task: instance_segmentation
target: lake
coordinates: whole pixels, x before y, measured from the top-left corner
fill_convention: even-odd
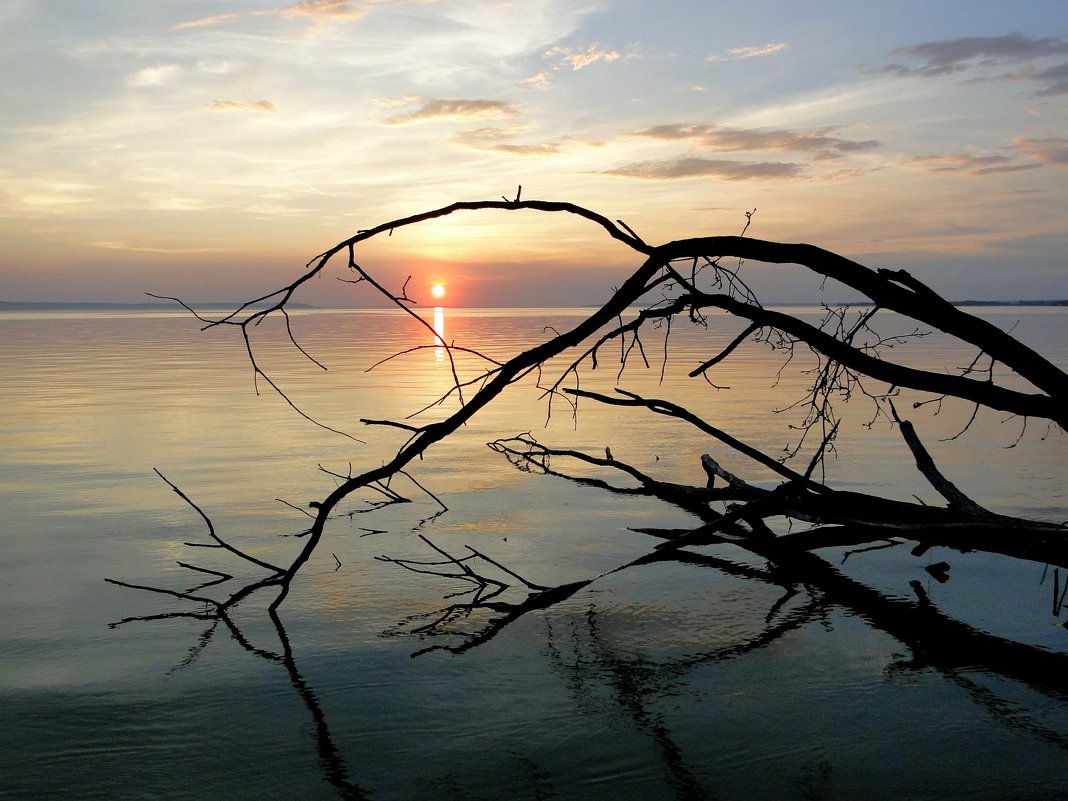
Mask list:
[[[281,630],[265,614],[272,590],[255,594],[237,608],[231,626],[201,617],[204,606],[106,583],[105,578],[184,591],[211,578],[178,567],[177,560],[236,574],[230,585],[257,575],[224,554],[184,543],[208,543],[203,520],[152,471],[158,469],[208,515],[221,536],[261,558],[286,564],[300,548],[309,503],[327,495],[340,475],[378,465],[406,440],[403,429],[361,425],[360,418],[433,420],[454,409],[451,364],[428,331],[393,311],[306,310],[291,315],[296,339],[327,371],[295,352],[277,320],[253,332],[258,362],[304,414],[363,443],[314,425],[254,375],[235,330],[207,330],[181,311],[0,313],[3,558],[0,562],[0,799],[167,799],[1068,799],[1068,683],[1039,687],[979,665],[932,666],[856,608],[809,587],[787,597],[759,558],[729,544],[693,549],[698,558],[657,562],[609,572],[649,551],[656,541],[632,528],[693,526],[694,517],[662,502],[517,470],[485,443],[527,431],[543,443],[614,456],[664,480],[703,484],[702,452],[759,486],[775,486],[775,478],[680,423],[640,411],[546,403],[531,376],[408,469],[415,483],[395,484],[411,502],[378,509],[355,499],[332,524],[280,611]],[[750,342],[709,376],[716,386],[684,375],[742,330],[730,317],[713,316],[706,327],[683,324],[642,338],[649,368],[632,354],[621,376],[619,344],[605,345],[597,371],[581,370],[581,388],[611,391],[615,385],[682,403],[744,441],[777,455],[797,441],[791,405],[806,388],[803,358],[788,366],[765,346]],[[821,551],[832,564],[892,598],[916,599],[909,582],[919,582],[933,604],[979,629],[1059,653],[1068,652],[1067,612],[1053,600],[1068,577],[1043,565],[935,548],[918,557],[905,545],[864,552]],[[1068,520],[1068,442],[1059,430],[984,413],[958,438],[971,409],[951,403],[914,409],[900,402],[944,472],[970,496],[997,512],[1054,521]],[[481,612],[420,634],[463,584],[375,559],[438,559],[422,537],[457,555],[468,545],[536,584],[554,585],[600,577],[552,607],[524,615],[475,648],[458,648],[492,616]],[[917,473],[900,438],[861,396],[848,406],[826,480],[834,486],[941,504]],[[581,320],[583,310],[443,310],[436,323],[446,340],[501,359]],[[1068,366],[1068,309],[1001,307],[974,311]],[[975,354],[942,338],[901,343],[886,357],[952,369],[968,366]],[[457,352],[458,374],[471,377],[486,361]],[[953,565],[949,582],[937,583],[924,568],[943,559]],[[912,326],[888,316],[884,333],[908,333]],[[567,367],[561,360],[540,376],[548,384]]]

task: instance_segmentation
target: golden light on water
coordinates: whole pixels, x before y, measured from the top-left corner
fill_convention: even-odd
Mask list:
[[[436,344],[435,353],[436,361],[442,361],[444,358],[444,347],[445,343],[444,336],[444,308],[437,305],[434,309],[433,324],[435,335]],[[436,288],[441,285],[437,285]]]

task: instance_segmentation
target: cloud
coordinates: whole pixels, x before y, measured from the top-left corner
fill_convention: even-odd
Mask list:
[[[1028,170],[1042,167],[1040,163],[1014,163],[1014,159],[1003,155],[976,156],[967,154],[955,154],[951,155],[938,155],[918,156],[911,159],[909,163],[917,164],[932,172],[962,172],[975,175],[985,175]]]
[[[234,251],[238,249],[231,247],[167,247],[143,245],[134,245],[123,241],[107,240],[86,241],[88,246],[109,250],[115,250],[173,255],[184,254],[202,254]]]
[[[1063,167],[1068,167],[1068,138],[1061,137],[1055,138],[1031,139],[1017,139],[1013,141],[1013,146],[1021,150],[1030,157],[1038,160],[1044,164]]]
[[[220,76],[229,74],[234,71],[234,63],[226,59],[205,59],[198,62],[196,66],[199,71],[203,74]]]
[[[706,60],[713,62],[729,60],[742,60],[771,55],[789,49],[789,45],[785,43],[768,43],[764,45],[753,47],[737,47],[728,49],[724,51],[726,55],[709,55]]]
[[[458,134],[455,138],[466,143],[491,143],[510,138],[525,132],[526,127],[518,125],[494,126],[468,130]]]
[[[492,117],[517,115],[518,110],[514,104],[499,101],[483,100],[430,100],[414,111],[389,118],[385,121],[389,124],[406,124],[436,119],[469,120]]]
[[[47,175],[34,176],[29,180],[13,183],[9,181],[0,195],[0,199],[8,199],[27,210],[39,212],[63,211],[70,208],[94,202],[98,199],[101,187],[93,183],[67,178],[50,179]]]
[[[257,15],[276,14],[283,17],[294,17],[298,16],[348,18],[356,18],[363,15],[363,10],[354,10],[351,3],[347,0],[304,0],[288,7],[253,13]]]
[[[422,99],[420,95],[408,95],[400,98],[391,98],[385,97],[377,98],[372,101],[374,105],[383,108],[395,108],[411,104]]]
[[[1038,70],[1028,77],[1046,85],[1037,94],[1041,96],[1050,96],[1068,94],[1068,62],[1043,70]]]
[[[1068,41],[1051,37],[1036,39],[1015,34],[990,37],[969,37],[931,42],[891,51],[924,59],[924,65],[918,68],[910,68],[899,65],[891,65],[885,69],[902,74],[913,74],[929,77],[955,73],[965,70],[974,62],[982,66],[1003,63],[1019,63],[1042,57],[1068,54]]]
[[[562,151],[563,145],[557,141],[552,143],[528,144],[521,144],[501,143],[485,148],[493,152],[524,157],[540,157],[556,155]]]
[[[904,77],[938,77],[1006,64],[1026,64],[1025,69],[996,76],[997,79],[1017,81],[1023,79],[1034,81],[1042,85],[1037,94],[1043,96],[1068,94],[1068,62],[1041,69],[1030,63],[1035,60],[1068,55],[1068,39],[1052,37],[1036,38],[1013,34],[1003,36],[981,37],[970,37],[930,42],[894,50],[893,54],[900,54],[924,60],[918,68],[896,63],[883,67],[881,72]]]
[[[209,27],[225,23],[237,19],[240,15],[234,12],[229,12],[197,19],[177,24],[173,26],[173,30],[180,30],[203,27]]]
[[[613,50],[603,50],[595,43],[589,46],[584,50],[576,50],[564,47],[554,47],[544,53],[544,57],[548,59],[556,59],[558,68],[566,63],[575,72],[599,61],[612,62],[620,59],[620,52]]]
[[[17,199],[24,205],[35,208],[43,209],[68,206],[90,202],[94,198],[87,196],[82,196],[70,193],[35,192],[23,195]]]
[[[584,50],[559,46],[551,48],[543,53],[543,58],[553,61],[549,70],[543,70],[519,81],[518,85],[524,88],[548,89],[554,73],[569,67],[571,71],[578,71],[599,61],[607,63],[613,62],[621,58],[621,54],[615,50],[603,50],[595,43],[590,45]]]
[[[272,102],[267,100],[251,101],[241,101],[216,99],[207,107],[214,111],[247,111],[277,113],[278,109]]]
[[[333,19],[353,19],[361,17],[366,13],[364,9],[354,9],[350,0],[307,0],[291,5],[249,12],[247,16],[258,17],[272,17],[286,18],[305,17],[320,21],[327,21]],[[214,26],[234,21],[244,15],[237,12],[227,12],[179,23],[173,26],[173,30],[182,30]]]
[[[665,140],[693,140],[708,148],[724,151],[765,151],[790,152],[835,151],[839,153],[868,151],[879,147],[880,143],[875,140],[852,141],[833,135],[835,128],[804,130],[748,129],[694,123],[660,125],[637,131],[632,135]]]
[[[548,89],[550,82],[551,72],[543,70],[533,75],[519,81],[518,85],[525,88]]]
[[[998,228],[992,225],[979,226],[981,225],[947,224],[947,225],[917,230],[912,235],[916,237],[953,237],[985,235],[999,232]]]
[[[161,86],[171,81],[181,73],[181,69],[178,65],[170,64],[143,68],[129,77],[126,82],[131,86],[144,87]]]
[[[713,177],[732,181],[753,180],[794,177],[801,172],[801,166],[792,163],[766,162],[757,163],[689,157],[671,160],[636,162],[613,170],[604,171],[599,174],[628,178],[659,180],[669,180],[699,177]]]
[[[482,128],[461,132],[454,137],[454,141],[473,149],[505,155],[524,157],[543,157],[556,155],[562,152],[582,147],[599,147],[604,143],[569,137],[554,142],[527,144],[504,141],[522,133],[524,129],[519,126],[503,126]]]

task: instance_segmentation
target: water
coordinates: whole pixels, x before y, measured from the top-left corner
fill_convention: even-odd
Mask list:
[[[646,553],[652,541],[627,527],[691,525],[688,514],[650,499],[618,495],[513,470],[484,443],[527,430],[545,443],[613,454],[665,480],[701,482],[699,455],[710,451],[730,470],[769,487],[774,477],[678,424],[635,411],[555,404],[551,418],[532,383],[518,386],[412,468],[412,476],[449,506],[447,513],[414,485],[398,486],[413,503],[336,520],[282,609],[280,636],[256,595],[236,610],[234,628],[193,617],[130,618],[203,611],[191,604],[107,584],[105,577],[184,590],[198,581],[175,560],[251,572],[211,552],[182,544],[206,541],[202,520],[152,472],[156,467],[210,515],[221,535],[264,558],[287,563],[308,520],[297,510],[335,485],[319,466],[343,474],[381,463],[407,436],[400,430],[360,425],[360,417],[397,419],[432,402],[451,385],[450,366],[429,332],[384,312],[306,312],[293,316],[297,339],[328,371],[295,354],[276,325],[255,332],[259,362],[309,417],[367,441],[358,443],[309,424],[261,381],[259,396],[235,331],[200,331],[187,315],[150,312],[0,315],[3,559],[0,568],[0,797],[15,799],[472,798],[476,799],[1065,798],[1068,716],[1064,693],[974,666],[931,667],[852,607],[803,590],[792,598],[761,576],[763,561],[730,546],[700,549],[704,562],[658,562],[605,576],[547,610],[527,614],[481,645],[458,655],[425,647],[459,644],[484,618],[457,621],[455,636],[420,638],[410,632],[461,586],[373,559],[431,557],[419,534],[457,553],[468,544],[541,585],[586,580]],[[934,603],[982,629],[1058,652],[1068,651],[1065,612],[1051,614],[1052,568],[936,549],[918,558],[902,547],[850,556],[842,569],[892,596],[912,598],[909,581],[920,580]],[[676,326],[662,382],[660,338],[645,339],[650,370],[631,360],[620,385],[683,403],[747,442],[774,452],[791,443],[788,414],[767,414],[798,396],[805,376],[783,374],[764,348],[750,345],[713,375],[721,391],[683,375],[740,329],[718,316],[707,330]],[[1053,520],[1068,519],[1063,483],[1068,456],[1064,435],[1031,422],[1019,440],[1020,424],[991,414],[951,442],[968,410],[951,406],[935,417],[929,407],[909,414],[945,472],[964,490],[996,511]],[[851,404],[829,478],[835,485],[939,502],[914,471],[897,434],[882,423],[868,431],[869,405]],[[580,312],[553,310],[445,311],[439,324],[445,339],[502,358],[580,320]],[[1061,364],[1068,364],[1068,314],[1058,309],[1000,309],[982,312]],[[906,347],[927,363],[964,367],[973,354],[930,338]],[[607,345],[597,372],[582,371],[582,388],[612,391],[618,369],[618,351]],[[933,582],[923,568],[944,558],[953,565],[949,583]],[[364,373],[372,363],[410,347],[417,349]],[[471,356],[457,365],[464,376],[480,362]],[[440,419],[452,398],[420,419]]]

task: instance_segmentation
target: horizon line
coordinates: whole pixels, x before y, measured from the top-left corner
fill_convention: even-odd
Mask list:
[[[182,304],[159,301],[147,302],[97,301],[20,301],[0,300],[0,311],[125,310],[166,310],[183,311]],[[952,304],[958,306],[1068,306],[1068,298],[1052,299],[1018,299],[972,299],[950,300]],[[535,308],[558,309],[587,309],[599,308],[600,304],[501,306],[449,306],[439,303],[415,304],[419,308],[432,309],[436,307],[459,309],[526,309]],[[349,310],[376,310],[385,311],[396,310],[395,306],[384,304],[331,306],[296,302],[287,304],[287,308],[294,310],[328,311]],[[778,300],[767,303],[772,306],[831,307],[842,307],[871,305],[870,301],[839,301],[824,303],[806,301]],[[243,306],[245,302],[221,301],[208,301],[188,302],[188,306],[195,309],[219,309],[234,310]],[[250,304],[249,309],[260,308],[268,304]],[[645,308],[640,305],[631,308]]]

